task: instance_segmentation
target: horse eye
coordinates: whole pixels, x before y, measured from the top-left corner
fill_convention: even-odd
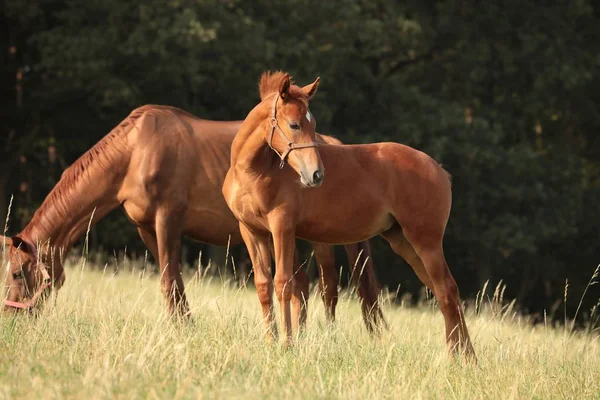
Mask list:
[[[12,276],[14,280],[23,279],[23,272],[21,271],[17,271],[12,274]]]
[[[297,123],[290,123],[289,125],[290,129],[294,130],[298,130],[300,129],[300,125]]]

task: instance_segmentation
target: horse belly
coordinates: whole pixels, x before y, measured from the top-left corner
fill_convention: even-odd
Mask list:
[[[226,203],[219,186],[211,181],[204,179],[196,181],[194,185],[190,188],[190,197],[186,214],[184,226],[184,230],[185,234],[195,240],[216,245],[227,245],[230,235],[232,242],[238,243],[241,239],[238,222],[229,208]]]
[[[354,175],[355,181],[345,175],[333,176],[334,180],[328,182],[326,177],[325,184],[321,188],[313,189],[307,189],[303,198],[303,208],[302,217],[297,229],[297,234],[301,237],[308,240],[331,244],[342,244],[359,242],[379,234],[391,228],[395,222],[389,205],[386,200],[385,191],[378,183],[359,175]]]
[[[392,215],[386,212],[349,213],[342,215],[334,213],[330,214],[325,213],[321,213],[317,216],[303,220],[298,226],[296,233],[298,237],[306,240],[330,244],[341,244],[354,243],[366,240],[388,230],[394,225],[395,221]]]
[[[196,209],[189,209],[186,213],[184,229],[184,234],[194,240],[205,243],[216,245],[238,244],[242,241],[238,222],[230,212],[222,213],[209,209],[200,210]]]

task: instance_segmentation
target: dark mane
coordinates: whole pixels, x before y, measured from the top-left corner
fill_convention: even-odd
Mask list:
[[[102,174],[108,170],[113,160],[119,156],[125,149],[126,144],[122,140],[124,134],[131,130],[140,116],[146,111],[146,107],[140,107],[134,111],[107,135],[81,156],[70,166],[64,171],[59,181],[34,214],[24,232],[34,226],[39,225],[47,229],[57,224],[56,219],[62,218],[69,213],[67,204],[72,200],[73,195],[71,191],[76,185],[84,179],[90,179],[92,175]]]
[[[279,91],[283,81],[288,75],[287,73],[280,71],[271,72],[270,70],[262,74],[259,83],[259,91],[261,100],[264,100],[268,96]],[[289,91],[290,96],[306,105],[308,104],[308,97],[302,92],[300,87],[296,85],[290,76],[291,84]]]

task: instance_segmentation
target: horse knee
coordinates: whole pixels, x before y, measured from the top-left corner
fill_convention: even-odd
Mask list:
[[[443,313],[449,312],[454,313],[458,312],[457,306],[459,305],[460,299],[459,294],[458,287],[454,279],[446,280],[441,288],[436,288],[436,295],[440,308]]]
[[[271,285],[267,282],[261,282],[259,283],[255,283],[257,295],[262,306],[270,306],[272,302],[272,289]]]
[[[286,301],[290,301],[291,299],[294,286],[293,280],[286,276],[276,276],[274,281],[275,285],[275,289],[279,302]]]

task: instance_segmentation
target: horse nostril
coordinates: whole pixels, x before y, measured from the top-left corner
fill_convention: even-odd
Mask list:
[[[313,177],[313,183],[316,185],[318,185],[322,183],[323,179],[323,173],[320,171],[318,170],[314,172]]]

